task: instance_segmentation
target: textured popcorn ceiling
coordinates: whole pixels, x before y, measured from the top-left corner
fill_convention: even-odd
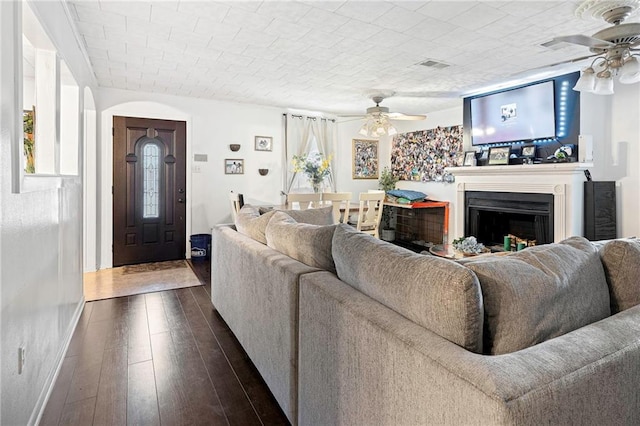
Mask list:
[[[422,96],[388,98],[382,103],[393,110],[408,113],[425,113],[459,104],[454,93],[469,93],[496,83],[504,83],[531,69],[589,54],[588,48],[565,44],[552,49],[539,46],[556,35],[591,34],[609,25],[600,20],[577,18],[574,13],[580,2],[566,1],[248,1],[208,2],[180,1],[140,2],[94,1],[70,1],[69,8],[88,53],[100,86],[116,88],[338,113],[360,113],[373,104],[369,98],[372,93],[382,92],[454,94],[453,98]],[[450,65],[441,69],[418,65],[428,59]],[[567,67],[566,71],[577,70],[585,62]]]

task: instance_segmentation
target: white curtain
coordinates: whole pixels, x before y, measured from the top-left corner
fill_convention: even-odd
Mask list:
[[[333,172],[335,168],[336,132],[335,120],[318,117],[312,117],[290,114],[285,114],[285,121],[286,132],[285,163],[287,168],[285,189],[285,193],[294,192],[312,192],[312,185],[304,174],[293,172],[292,162],[294,155],[298,156],[319,153],[326,158],[330,157],[330,175],[325,179],[324,188],[335,192],[335,181]]]

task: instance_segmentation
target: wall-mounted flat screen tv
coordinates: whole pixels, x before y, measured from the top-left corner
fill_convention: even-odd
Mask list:
[[[473,98],[470,101],[472,146],[499,142],[508,142],[529,140],[554,137],[555,133],[554,80],[544,82],[510,90]]]

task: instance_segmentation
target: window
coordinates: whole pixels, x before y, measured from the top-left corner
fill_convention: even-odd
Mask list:
[[[143,218],[159,218],[159,202],[160,180],[160,149],[156,143],[150,142],[143,145],[143,158],[142,162],[143,170]]]

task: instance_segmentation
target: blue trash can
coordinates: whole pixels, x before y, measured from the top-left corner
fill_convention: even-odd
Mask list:
[[[211,234],[195,234],[190,236],[191,250],[191,259],[194,261],[200,261],[205,260],[210,258],[211,242]]]

